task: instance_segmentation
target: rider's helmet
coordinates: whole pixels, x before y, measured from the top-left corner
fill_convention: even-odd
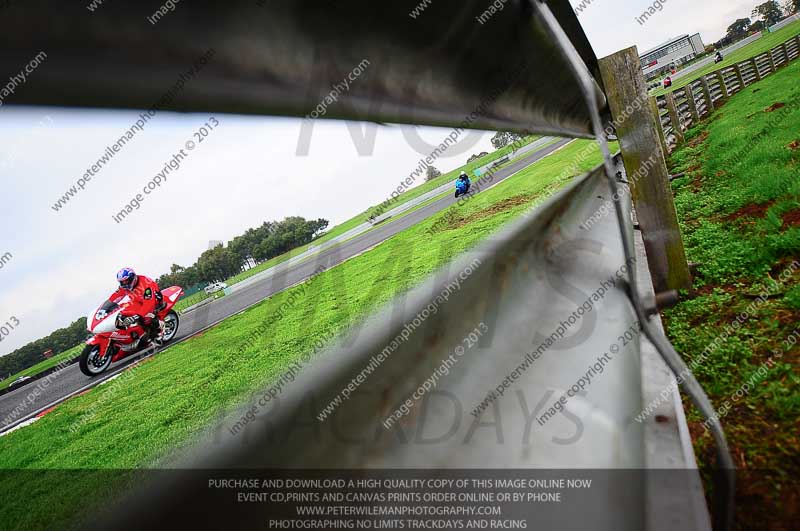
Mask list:
[[[466,179],[467,177],[467,176],[466,172],[462,171],[459,176],[459,178]]]
[[[137,276],[135,272],[132,268],[126,267],[117,272],[116,278],[121,288],[131,290],[135,285],[137,280]]]

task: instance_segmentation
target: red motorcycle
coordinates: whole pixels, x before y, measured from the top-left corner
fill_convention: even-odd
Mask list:
[[[94,314],[87,317],[87,329],[94,335],[86,341],[86,345],[79,359],[80,371],[91,377],[101,374],[113,363],[127,356],[141,351],[154,344],[158,346],[165,344],[175,337],[179,324],[178,314],[172,309],[183,293],[183,289],[177,285],[161,290],[162,300],[153,312],[159,323],[159,331],[156,337],[150,337],[150,328],[144,326],[141,319],[129,326],[124,325],[121,312],[131,304],[130,296],[125,295],[113,301],[105,301]]]

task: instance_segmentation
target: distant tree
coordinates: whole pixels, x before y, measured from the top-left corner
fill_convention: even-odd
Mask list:
[[[196,263],[203,280],[208,282],[226,279],[238,273],[241,269],[241,260],[230,250],[221,245],[203,252]]]
[[[488,152],[480,152],[482,153],[472,155],[468,158],[466,163],[468,164],[483,157],[488,155]]]
[[[781,7],[777,0],[770,0],[755,7],[751,14],[752,17],[761,19],[766,26],[772,26],[781,20],[783,16]]]
[[[492,137],[491,142],[495,149],[500,149],[520,139],[521,137],[518,133],[508,132],[499,131]]]
[[[799,11],[800,11],[800,0],[787,0],[783,5],[784,13],[786,16],[789,16]]]
[[[727,28],[726,38],[731,42],[739,40],[747,36],[749,27],[751,26],[751,18],[741,18],[737,20]]]
[[[766,24],[761,20],[756,20],[756,21],[752,23],[750,27],[748,28],[748,32],[755,32],[762,31],[766,28]]]
[[[442,175],[441,171],[440,171],[436,168],[432,166],[428,166],[425,181],[430,181]]]

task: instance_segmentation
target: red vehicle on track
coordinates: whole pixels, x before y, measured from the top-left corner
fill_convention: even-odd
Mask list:
[[[79,359],[80,370],[88,376],[96,376],[105,371],[111,364],[127,356],[141,351],[154,344],[161,345],[171,341],[177,333],[179,322],[178,314],[172,309],[183,293],[183,289],[177,286],[172,286],[161,291],[163,299],[160,305],[156,307],[154,313],[159,322],[159,336],[150,339],[141,320],[133,326],[123,326],[121,313],[132,303],[130,297],[126,295],[105,302],[91,315],[87,317],[87,328],[93,335],[88,341]]]

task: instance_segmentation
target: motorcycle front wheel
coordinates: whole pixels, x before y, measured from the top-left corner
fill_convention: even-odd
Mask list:
[[[101,359],[100,346],[98,345],[87,345],[83,350],[79,360],[79,367],[82,373],[88,376],[93,377],[98,375],[105,371],[110,366],[112,357],[110,354]]]

